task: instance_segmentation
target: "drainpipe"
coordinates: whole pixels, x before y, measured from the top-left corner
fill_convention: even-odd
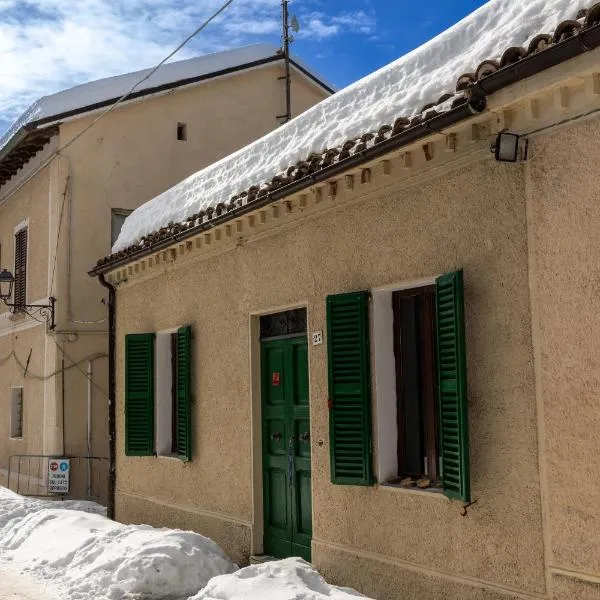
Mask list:
[[[65,399],[65,385],[66,381],[65,372],[64,341],[63,339],[62,346],[61,375],[61,401],[62,405],[61,416],[62,442],[62,446],[61,455],[64,456],[66,455],[66,445],[65,422],[66,422],[65,415],[65,408],[66,404]]]
[[[108,407],[109,447],[108,495],[107,504],[107,517],[114,520],[115,516],[115,497],[116,475],[115,461],[116,451],[116,399],[115,342],[116,338],[115,334],[116,318],[116,291],[114,286],[107,282],[103,274],[98,274],[100,284],[109,290],[109,300],[108,304],[109,312],[109,403]]]
[[[90,360],[87,367],[87,446],[87,498],[91,500],[91,459],[92,425],[92,374],[93,376],[92,367],[92,361]]]

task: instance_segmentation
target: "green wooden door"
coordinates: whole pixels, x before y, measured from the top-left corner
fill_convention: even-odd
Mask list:
[[[264,550],[266,554],[279,558],[299,556],[310,562],[312,533],[310,433],[308,370],[308,350],[306,336],[262,342],[262,410],[264,519],[265,523]]]

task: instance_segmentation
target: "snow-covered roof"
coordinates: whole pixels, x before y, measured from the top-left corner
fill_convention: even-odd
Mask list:
[[[113,248],[113,255],[99,262],[99,267],[149,247],[157,240],[182,230],[195,228],[225,211],[234,211],[252,201],[264,190],[276,189],[307,174],[306,164],[310,163],[313,172],[358,149],[384,141],[451,107],[453,96],[483,82],[496,71],[541,52],[600,23],[600,4],[591,9],[578,11],[572,0],[492,0],[429,42],[325,100],[271,133],[214,164],[198,172],[141,206],[128,217]]]
[[[56,119],[65,114],[85,110],[90,107],[120,98],[153,69],[146,69],[121,75],[101,79],[83,84],[43,97],[34,103],[14,124],[0,140],[0,149],[5,145],[5,139],[9,139],[19,129],[27,124]],[[277,47],[271,44],[261,43],[205,55],[185,60],[167,63],[136,88],[135,92],[152,91],[158,88],[201,78],[209,75],[213,76],[230,70],[247,67],[257,63],[281,58]],[[330,84],[295,57],[294,61],[325,87],[329,89],[335,89]]]
[[[0,139],[0,155],[24,128],[31,129],[97,108],[108,105],[125,94],[152,69],[143,70],[89,82],[41,98],[25,111]],[[284,59],[275,45],[262,43],[165,64],[134,90],[132,98],[218,76],[230,72],[242,70],[273,61]],[[295,56],[291,57],[295,67],[302,71],[319,85],[329,91],[335,91],[334,87]]]

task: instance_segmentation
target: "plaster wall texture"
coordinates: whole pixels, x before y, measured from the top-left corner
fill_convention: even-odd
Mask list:
[[[543,399],[544,455],[547,472],[547,498],[551,555],[550,564],[557,568],[594,574],[600,580],[600,465],[597,458],[600,454],[600,359],[600,277],[598,269],[600,258],[597,158],[600,154],[600,121],[596,118],[535,140],[528,166],[528,185],[530,196],[532,294],[534,299],[534,315],[539,331],[536,349],[540,390]]]
[[[552,585],[553,599],[560,600],[571,600],[575,598],[578,600],[600,600],[600,586],[597,582],[587,581],[581,577],[574,577],[559,575],[554,575],[552,579]]]
[[[85,497],[89,484],[93,496],[103,503],[107,502],[108,452],[108,358],[106,349],[101,346],[107,345],[107,336],[101,334],[76,336],[61,336],[61,343],[66,355],[65,362],[67,369],[64,376],[65,396],[65,440],[64,451],[66,455],[77,456],[89,455],[95,457],[90,463],[89,482],[87,461],[78,461],[73,463],[71,471],[71,492],[78,497]],[[91,427],[89,454],[88,453],[88,401],[91,408],[89,419]],[[88,368],[91,360],[91,384],[88,383]]]
[[[41,326],[18,332],[11,336],[0,337],[0,441],[0,470],[8,469],[8,457],[13,454],[43,453],[43,421],[39,416],[44,414],[44,387],[42,379],[46,373],[45,366],[44,338],[46,334]],[[11,405],[12,387],[23,387],[23,435],[21,439],[10,439]],[[15,354],[19,362],[12,358],[4,363],[3,360],[12,350]],[[25,380],[24,371],[31,350],[28,371],[30,377]],[[37,465],[33,464],[31,472],[35,472]],[[23,462],[23,467],[27,470],[29,466]]]
[[[4,304],[0,302],[0,471],[5,472],[8,468],[8,457],[12,454],[39,453],[43,451],[44,433],[40,416],[44,414],[44,384],[41,378],[47,374],[44,339],[46,329],[22,315],[11,316]],[[28,223],[28,264],[26,289],[27,301],[31,302],[46,299],[48,280],[48,235],[49,192],[51,169],[47,168],[15,194],[0,205],[0,266],[14,273],[15,229],[22,223]],[[23,386],[23,439],[10,439],[11,401],[11,388]],[[28,371],[30,377],[25,381],[24,370],[31,350]]]
[[[279,125],[276,116],[285,113],[284,83],[276,79],[284,73],[281,64],[244,72],[126,105],[106,116],[48,167],[0,206],[0,265],[14,269],[14,225],[29,218],[28,301],[33,302],[47,297],[55,250],[57,255],[52,290],[57,299],[57,330],[53,339],[65,350],[64,401],[65,433],[55,426],[61,422],[63,397],[61,377],[47,380],[45,386],[28,379],[25,383],[27,400],[40,409],[29,413],[40,433],[35,444],[6,442],[0,430],[0,470],[6,467],[5,458],[17,444],[22,452],[64,452],[79,456],[87,454],[87,359],[93,358],[92,413],[92,456],[108,456],[107,406],[108,366],[105,356],[108,352],[106,290],[86,273],[99,257],[110,252],[111,208],[133,209],[197,170],[253,141]],[[292,86],[292,113],[298,114],[324,98],[328,94],[294,71]],[[35,344],[35,357],[46,348],[46,361],[35,372],[51,373],[62,367],[62,355],[42,326],[35,329],[39,338]],[[0,320],[0,359],[14,347],[24,364],[28,350],[20,347],[16,334],[9,334],[11,326],[28,324],[23,316],[10,321]],[[98,117],[94,114],[61,124],[58,143],[61,147]],[[11,379],[11,366],[0,364],[0,429],[8,415],[5,381]],[[85,469],[73,470],[72,491],[78,495],[86,486]],[[100,467],[92,477],[104,500],[106,468]],[[176,136],[178,122],[187,124],[187,141],[178,141]],[[58,244],[58,221],[63,215]]]
[[[48,236],[50,184],[51,168],[46,168],[20,190],[5,201],[0,206],[0,266],[14,273],[15,228],[26,221],[28,228],[28,261],[27,284],[27,301],[43,299],[48,295],[48,271],[49,267],[48,252]],[[2,302],[0,306],[0,315],[9,311]],[[4,331],[5,322],[0,322],[0,334]],[[17,318],[10,323],[16,324],[21,321]]]
[[[443,578],[449,573],[470,582],[438,597],[482,597],[478,588],[514,590],[536,595],[545,591],[541,506],[537,453],[536,404],[528,279],[527,221],[523,169],[484,161],[406,189],[397,178],[389,187],[368,193],[360,202],[341,205],[287,228],[183,268],[171,265],[155,276],[117,289],[117,374],[118,519],[143,521],[154,513],[143,504],[130,502],[129,493],[148,497],[153,503],[186,506],[223,516],[223,538],[231,517],[250,523],[257,538],[260,506],[253,507],[251,393],[251,314],[269,313],[292,306],[307,306],[309,331],[325,330],[325,296],[424,279],[459,268],[465,269],[466,324],[473,504],[463,517],[461,507],[438,494],[395,489],[336,486],[330,484],[326,345],[309,348],[313,495],[313,561],[342,583],[355,580],[355,565],[344,558],[346,551],[386,557],[386,570],[374,566],[358,587],[375,598],[397,598],[394,585],[407,565],[436,572]],[[186,324],[193,325],[194,459],[186,466],[149,457],[128,458],[123,455],[124,334],[159,330]],[[407,597],[417,597],[422,586],[415,577]]]
[[[72,228],[72,311],[76,319],[93,320],[107,316],[106,307],[98,301],[107,295],[96,279],[88,277],[87,272],[100,257],[110,253],[111,209],[134,209],[193,173],[244,146],[277,127],[280,121],[275,118],[285,112],[283,82],[277,80],[283,73],[282,65],[265,67],[218,79],[124,106],[112,112],[64,152],[71,165]],[[326,97],[326,93],[295,72],[292,83],[293,115],[298,114]],[[61,145],[67,142],[88,125],[97,115],[63,124],[60,131]],[[187,124],[187,141],[178,141],[176,135],[179,122]]]
[[[120,522],[139,524],[148,524],[158,527],[168,527],[199,532],[217,542],[235,562],[241,565],[247,563],[251,545],[251,529],[249,524],[231,519],[225,520],[217,515],[185,506],[180,503],[176,505],[157,502],[150,498],[139,495],[126,494],[122,492],[116,496],[116,508]],[[178,461],[178,459],[168,459],[162,458],[161,461]]]

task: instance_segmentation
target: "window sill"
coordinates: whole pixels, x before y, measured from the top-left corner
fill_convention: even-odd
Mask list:
[[[21,436],[19,437],[15,437],[9,436],[9,440],[14,441],[22,441],[25,439]]]
[[[378,488],[388,491],[405,493],[422,496],[435,497],[442,499],[447,499],[442,488],[437,486],[432,486],[428,488],[409,487],[396,483],[384,483],[379,484]]]
[[[171,461],[176,461],[182,463],[186,463],[185,459],[182,457],[176,454],[159,454],[155,456],[159,459],[163,459]]]

